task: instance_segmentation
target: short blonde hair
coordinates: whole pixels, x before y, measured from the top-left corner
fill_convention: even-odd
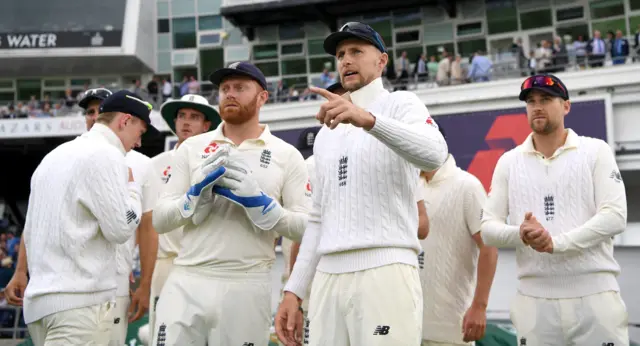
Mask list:
[[[116,117],[119,113],[115,112],[107,112],[105,113],[101,113],[97,116],[96,121],[98,123],[104,124],[105,125],[109,125]]]

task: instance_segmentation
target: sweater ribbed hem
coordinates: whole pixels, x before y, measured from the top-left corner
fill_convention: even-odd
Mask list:
[[[116,291],[116,296],[119,297],[127,297],[129,296],[130,284],[129,279],[130,275],[128,274],[126,275],[117,275],[116,278],[116,282],[117,286]]]
[[[52,293],[24,299],[24,319],[26,324],[32,323],[52,314],[69,310],[91,306],[108,302],[115,302],[116,290],[108,290],[104,291],[87,293]]]
[[[521,277],[519,281],[519,291],[522,295],[539,298],[552,299],[559,299],[578,298],[608,291],[619,291],[619,286],[615,274],[610,272],[599,272],[586,274],[566,276],[528,277]]]
[[[379,267],[391,264],[400,263],[418,267],[418,255],[415,250],[408,248],[390,248],[373,248],[353,250],[327,254],[322,256],[317,267],[317,271],[332,274],[337,274],[355,272]]]
[[[423,340],[456,345],[470,345],[470,343],[465,343],[463,340],[462,327],[462,323],[458,324],[431,322],[423,322]]]

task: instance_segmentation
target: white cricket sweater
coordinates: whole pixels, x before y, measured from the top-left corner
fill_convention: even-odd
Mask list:
[[[124,148],[119,138],[106,126],[97,123],[90,131],[75,139],[59,146],[46,155],[33,174],[24,234],[30,279],[25,292],[24,309],[25,323],[31,323],[51,314],[77,308],[89,306],[116,299],[116,244],[123,244],[132,237],[140,221],[141,209],[141,193],[139,185],[134,182],[129,183]]]
[[[333,130],[323,127],[316,138],[314,145],[315,175],[313,190],[313,205],[308,224],[294,269],[285,289],[303,298],[316,270],[329,273],[342,273],[359,271],[395,263],[404,263],[418,267],[417,256],[421,249],[416,234],[418,219],[416,191],[420,170],[431,171],[440,167],[447,157],[447,145],[426,107],[415,94],[403,91],[390,93],[384,89],[381,79],[377,79],[368,85],[350,94],[352,103],[367,110],[376,117],[375,125],[370,131],[342,124]]]
[[[133,268],[136,236],[135,231],[132,236],[126,243],[118,245],[116,251],[116,258],[118,278],[117,297],[128,297],[130,294],[130,282],[129,278]],[[132,171],[136,183],[142,187],[142,212],[149,208],[147,205],[149,198],[146,194],[146,188],[145,190],[147,175],[150,167],[151,159],[147,156],[131,149],[125,156],[125,163]]]
[[[158,202],[160,197],[167,192],[168,183],[173,175],[172,164],[177,147],[174,147],[174,149],[161,153],[151,159],[151,167],[149,176],[143,189],[145,197],[148,195],[151,200],[148,204],[148,208],[144,212],[152,211]],[[180,243],[182,236],[182,226],[177,229],[164,233],[158,235],[158,250],[157,259],[173,258],[177,257],[180,247]]]
[[[178,257],[174,261],[174,265],[196,267],[204,275],[226,271],[264,273],[269,273],[275,259],[274,245],[275,232],[296,241],[300,240],[305,228],[310,207],[310,191],[305,190],[309,180],[306,165],[302,156],[296,148],[271,133],[265,124],[262,134],[258,138],[245,140],[237,146],[223,134],[224,122],[216,130],[191,137],[182,143],[176,151],[172,165],[171,174],[165,193],[153,210],[153,225],[158,233],[170,232],[184,225]],[[263,231],[256,227],[248,217],[244,208],[223,197],[215,195],[210,214],[197,226],[192,223],[190,218],[184,219],[180,213],[182,198],[191,186],[202,181],[201,165],[222,143],[229,144],[233,149],[230,155],[238,155],[251,169],[253,176],[264,193],[279,201],[285,211],[284,215],[271,231]]]
[[[473,300],[477,277],[478,247],[472,236],[480,231],[482,211],[486,198],[485,190],[479,180],[474,176],[456,166],[455,159],[450,155],[444,165],[440,168],[429,182],[424,181],[424,200],[430,223],[430,231],[427,238],[420,241],[424,252],[424,266],[420,273],[423,292],[423,339],[450,344],[464,344],[462,330],[462,319]]]
[[[576,298],[611,290],[620,290],[616,278],[621,269],[613,256],[613,237],[625,230],[627,210],[625,189],[612,151],[608,144],[601,140],[578,135],[569,129],[564,145],[548,159],[535,150],[531,135],[518,147],[504,154],[497,163],[492,180],[492,186],[484,212],[482,235],[485,244],[500,247],[515,247],[519,281],[519,291],[524,295],[546,298]],[[540,253],[523,244],[519,235],[519,228],[526,212],[531,212],[552,236],[554,249],[553,254]]]

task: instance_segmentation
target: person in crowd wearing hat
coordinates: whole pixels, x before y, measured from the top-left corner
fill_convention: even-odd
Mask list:
[[[171,130],[178,138],[176,146],[171,150],[159,154],[151,159],[151,168],[148,183],[142,188],[146,196],[152,196],[142,217],[143,222],[152,220],[152,211],[160,196],[164,194],[173,173],[173,159],[179,146],[188,138],[199,135],[217,127],[221,121],[219,113],[203,96],[192,94],[186,94],[181,99],[168,101],[161,106],[160,113]],[[172,231],[158,235],[149,241],[153,243],[157,254],[151,285],[149,323],[151,336],[149,340],[153,338],[156,309],[160,294],[173,265],[174,260],[178,254],[183,229],[179,228]]]
[[[296,148],[271,134],[268,127],[259,123],[259,110],[268,100],[267,83],[261,71],[251,63],[239,62],[214,72],[209,78],[218,88],[220,100],[219,108],[223,123],[214,131],[190,138],[180,145],[175,153],[167,192],[153,210],[153,225],[160,234],[183,227],[181,246],[158,303],[153,345],[160,339],[168,345],[184,344],[195,345],[258,345],[268,341],[271,322],[271,268],[275,259],[274,246],[275,232],[299,242],[305,229],[310,205],[310,192],[306,188],[308,181],[307,169],[302,156]],[[220,165],[215,172],[224,171],[210,190],[202,190],[191,185],[200,181],[200,167],[207,164]],[[185,192],[194,203],[185,206]]]
[[[342,86],[348,91],[347,98],[313,86],[312,91],[326,98],[316,118],[326,126],[321,129],[314,144],[315,176],[313,191],[313,206],[298,257],[285,289],[285,295],[275,319],[277,336],[289,346],[300,340],[300,304],[313,278],[309,310],[310,322],[308,345],[419,345],[422,338],[422,292],[419,278],[418,258],[421,248],[416,232],[419,220],[417,207],[419,172],[438,169],[447,159],[447,145],[423,102],[413,93],[402,91],[390,93],[384,89],[381,77],[388,60],[387,51],[380,35],[367,25],[351,21],[325,39],[324,46],[326,52],[336,57]]]
[[[123,90],[107,97],[102,103],[95,123],[88,132],[69,142],[62,144],[46,155],[32,176],[28,210],[23,234],[29,279],[24,296],[24,318],[34,344],[105,345],[110,342],[114,323],[118,275],[115,259],[118,245],[129,242],[139,225],[142,213],[141,188],[125,159],[126,153],[141,145],[141,136],[152,128],[150,114],[152,106],[133,93]]]
[[[485,189],[476,177],[458,167],[454,157],[450,154],[442,167],[435,171],[422,173],[424,199],[429,211],[430,235],[421,242],[424,253],[420,274],[423,291],[423,339],[422,346],[467,345],[484,337],[486,325],[486,311],[497,262],[497,251],[495,247],[485,246],[482,240],[480,230],[482,211],[486,197]],[[440,130],[446,140],[445,130],[440,126]]]
[[[519,281],[517,294],[511,305],[511,315],[521,345],[548,345],[560,343],[570,345],[629,345],[627,311],[620,295],[617,278],[620,268],[613,255],[614,247],[613,238],[626,229],[627,209],[625,188],[611,147],[602,140],[578,135],[573,130],[565,128],[564,118],[571,110],[568,90],[562,81],[553,75],[543,74],[529,77],[522,83],[519,99],[526,102],[526,111],[532,132],[522,144],[502,155],[495,168],[481,228],[485,244],[500,247],[515,247]]]

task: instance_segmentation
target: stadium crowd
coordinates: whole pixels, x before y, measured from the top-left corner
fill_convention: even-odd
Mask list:
[[[552,73],[583,70],[640,61],[640,26],[637,32],[631,39],[624,38],[621,30],[609,31],[602,38],[602,33],[596,30],[588,40],[581,34],[574,39],[569,35],[562,37],[556,36],[552,41],[542,40],[528,51],[523,45],[521,39],[515,40],[511,48],[490,54],[480,51],[467,58],[440,48],[439,55],[427,56],[423,54],[412,59],[403,51],[393,64],[388,65],[383,74],[383,80],[388,90],[409,90],[488,81],[498,79],[530,75],[547,72]],[[56,117],[81,114],[81,109],[76,105],[83,96],[84,91],[74,94],[69,88],[62,99],[53,100],[46,93],[40,101],[36,95],[32,95],[30,100],[24,100],[0,106],[0,119]],[[132,81],[129,90],[138,94],[159,108],[160,104],[174,97],[178,98],[187,94],[199,94],[205,96],[213,106],[218,104],[218,94],[216,90],[204,92],[201,87],[201,82],[194,76],[184,76],[180,82],[174,84],[169,78],[153,77],[144,87],[139,79]],[[267,84],[270,94],[269,103],[297,102],[309,100],[317,100],[317,96],[310,92],[309,85],[288,85],[281,80]],[[325,88],[337,81],[335,73],[326,68],[319,77],[314,79],[311,85]]]

